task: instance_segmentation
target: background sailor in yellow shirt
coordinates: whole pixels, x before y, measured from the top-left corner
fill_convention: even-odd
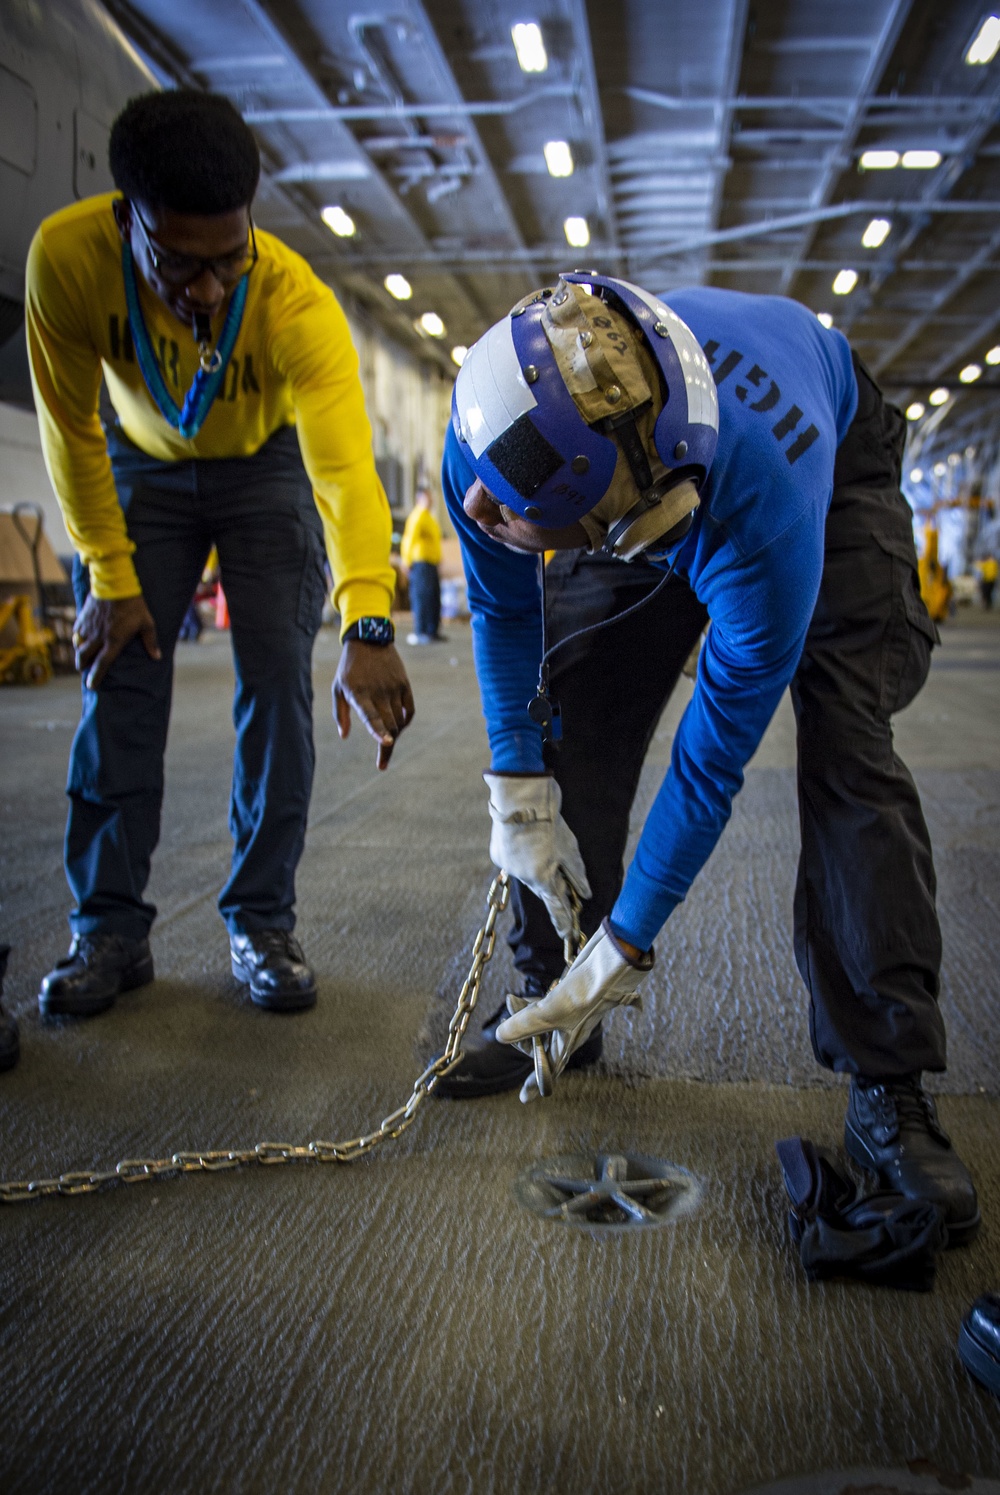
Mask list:
[[[83,676],[83,715],[70,752],[66,871],[75,900],[71,953],[41,983],[42,1014],[92,1015],[154,976],[147,935],[157,910],[143,898],[159,829],[173,656],[178,630],[212,545],[216,544],[230,613],[236,674],[236,746],[230,815],[235,850],[219,907],[229,930],[233,971],[261,1007],[294,1011],[316,1002],[315,979],[294,937],[294,874],[303,846],[313,772],[311,657],[325,596],[324,535],[345,642],[333,690],[338,731],[347,736],[352,705],[378,744],[378,767],[387,766],[395,739],[414,714],[409,682],[392,642],[389,510],[375,469],[355,350],[341,308],[300,257],[251,223],[250,208],[260,173],[256,142],[235,108],[221,97],[183,90],[134,98],[113,125],[108,154],[119,193],[85,200],[43,221],[30,249],[25,317],[46,464],[76,550],[76,659]],[[97,414],[102,374],[117,418],[105,431]]]
[[[407,518],[401,541],[401,559],[408,569],[410,597],[414,628],[407,638],[409,644],[427,644],[439,639],[441,601],[439,570],[442,552],[442,538],[440,526],[433,512],[431,493],[425,488],[418,488],[413,508]]]

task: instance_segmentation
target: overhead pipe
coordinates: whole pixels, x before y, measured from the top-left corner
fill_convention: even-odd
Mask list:
[[[386,105],[283,107],[260,109],[250,108],[243,112],[244,119],[251,124],[318,120],[373,121],[453,115],[462,117],[484,115],[509,115],[543,99],[575,96],[577,89],[573,84],[554,84],[529,91],[517,98],[499,101],[429,101],[416,104]]]

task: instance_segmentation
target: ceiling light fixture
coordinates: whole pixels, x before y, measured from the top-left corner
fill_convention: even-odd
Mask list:
[[[323,221],[337,237],[352,237],[356,231],[356,224],[352,217],[339,205],[328,205],[321,210],[321,217]]]
[[[967,384],[973,383],[981,377],[982,373],[982,368],[979,364],[971,363],[963,368],[959,374],[959,378],[962,383]]]
[[[871,149],[863,152],[860,157],[859,164],[862,170],[875,170],[894,169],[899,165],[900,156],[897,151],[884,149]]]
[[[872,249],[880,247],[885,241],[891,231],[891,221],[883,218],[873,218],[866,227],[861,241],[863,247]]]
[[[423,313],[419,320],[420,327],[429,335],[435,337],[443,336],[445,331],[445,325],[439,315],[432,311]]]
[[[563,178],[571,176],[574,170],[574,161],[570,145],[565,140],[553,140],[545,143],[543,150],[547,168],[551,176],[557,178]]]
[[[924,475],[923,470],[919,467],[915,467],[910,472],[909,476],[911,483],[918,484],[922,482]]]
[[[905,413],[908,420],[915,421],[921,419],[925,412],[925,405],[919,401],[913,401],[907,408]]]
[[[570,216],[564,220],[564,231],[567,242],[573,248],[583,248],[588,246],[590,241],[590,231],[586,217]]]
[[[460,368],[461,368],[467,356],[468,352],[467,346],[462,344],[452,347],[450,356],[453,362]]]
[[[411,285],[403,275],[394,273],[385,277],[384,284],[388,292],[396,299],[402,301],[410,299],[413,293]]]
[[[934,464],[933,470],[934,476],[941,477],[945,475],[947,471],[947,466],[942,460]]]
[[[985,355],[985,361],[987,365],[994,366],[1000,364],[1000,345],[996,345],[987,351]]]
[[[850,268],[845,268],[839,271],[832,284],[833,294],[843,296],[850,294],[857,284],[858,278],[857,272]]]
[[[984,21],[965,54],[965,62],[970,65],[984,65],[992,61],[1000,46],[1000,16],[991,13]]]
[[[929,149],[912,149],[904,152],[901,158],[901,165],[907,169],[916,169],[920,170],[933,169],[940,165],[942,158],[940,151]]]
[[[520,68],[524,73],[542,73],[548,68],[548,59],[540,27],[536,22],[515,23],[511,28],[511,34]]]
[[[833,315],[826,311],[816,313],[817,319],[825,329],[830,329],[833,325]]]
[[[930,405],[937,407],[946,403],[949,397],[949,391],[943,387],[937,387],[929,394],[928,399]]]

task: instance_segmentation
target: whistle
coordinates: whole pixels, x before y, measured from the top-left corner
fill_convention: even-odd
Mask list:
[[[205,312],[196,312],[193,316],[193,335],[198,345],[200,368],[207,373],[213,373],[221,366],[221,356],[217,349],[213,350],[211,346],[211,323],[210,318]]]

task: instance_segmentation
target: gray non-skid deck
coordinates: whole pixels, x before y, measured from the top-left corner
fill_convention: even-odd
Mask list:
[[[1000,1477],[1000,1406],[968,1380],[953,1352],[960,1315],[977,1292],[1000,1285],[1000,1122],[997,1021],[1000,998],[1000,628],[967,617],[950,626],[927,688],[896,733],[923,793],[939,869],[951,1069],[939,1083],[943,1116],[977,1176],[986,1222],[976,1245],[943,1258],[934,1293],[920,1296],[806,1281],[787,1242],[774,1139],[797,1132],[837,1146],[845,1096],[810,1058],[804,997],[790,952],[790,905],[796,848],[792,726],[784,706],[749,773],[731,826],[687,903],[668,924],[642,1014],[617,1014],[597,1073],[567,1078],[551,1101],[524,1109],[512,1095],[468,1105],[434,1102],[404,1140],[354,1167],[267,1169],[143,1185],[92,1198],[0,1210],[0,1488],[3,1492],[550,1491],[732,1495],[783,1477],[840,1469],[913,1467]],[[90,1024],[40,1024],[33,1003],[39,977],[64,950],[66,894],[60,866],[65,759],[77,708],[76,682],[0,694],[0,936],[14,946],[6,992],[22,1024],[22,1065],[0,1080],[0,1175],[28,1176],[186,1148],[352,1136],[399,1103],[447,1021],[490,878],[482,769],[486,757],[465,626],[452,624],[447,645],[408,651],[419,715],[383,776],[360,729],[340,745],[327,718],[336,643],[325,635],[316,654],[318,773],[308,847],[300,872],[300,934],[321,979],[316,1012],[284,1019],[253,1010],[231,978],[214,896],[226,869],[231,667],[222,637],[180,652],[163,838],[154,873],[156,982]],[[609,1238],[568,1232],[521,1211],[510,1186],[534,1160],[589,1148],[653,1153],[690,1169],[705,1187],[699,1212],[662,1230]],[[639,799],[646,805],[669,754],[674,708],[656,738]],[[481,1001],[495,1007],[510,969],[501,952]]]

